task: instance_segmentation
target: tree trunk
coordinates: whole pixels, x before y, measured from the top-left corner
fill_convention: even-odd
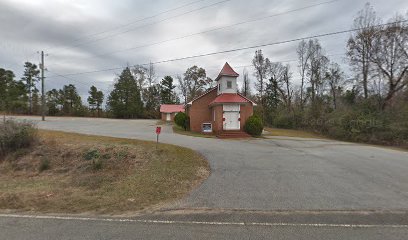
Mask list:
[[[368,59],[366,57],[366,51],[365,44],[363,44],[363,57],[362,62],[363,80],[363,84],[364,98],[367,99],[368,97],[368,61],[367,63]]]
[[[335,88],[332,87],[332,91],[333,101],[333,106],[336,111],[337,108],[336,95]]]
[[[304,86],[304,70],[302,70],[301,84],[300,93],[300,102],[301,106],[300,104],[301,109],[303,109],[303,104],[304,106],[303,102]]]
[[[32,90],[31,86],[32,84],[31,82],[33,81],[29,80],[29,90],[28,88],[29,94],[29,114],[32,115],[32,106],[33,108],[32,99]]]

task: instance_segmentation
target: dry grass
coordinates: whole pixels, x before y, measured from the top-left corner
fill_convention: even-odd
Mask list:
[[[264,136],[280,136],[291,137],[306,138],[310,138],[325,139],[325,137],[316,133],[306,131],[289,129],[271,128],[265,128],[264,130],[268,132],[267,134],[264,134]]]
[[[39,131],[40,140],[38,144],[28,149],[23,149],[7,155],[4,159],[0,160],[0,209],[13,209],[27,211],[65,213],[93,212],[102,213],[120,213],[139,210],[182,197],[209,175],[208,163],[198,154],[191,150],[171,145],[160,144],[158,150],[155,149],[155,143],[143,141],[115,138],[83,135],[50,131]]]

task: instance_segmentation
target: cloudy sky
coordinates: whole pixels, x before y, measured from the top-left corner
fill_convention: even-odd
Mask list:
[[[47,90],[71,83],[77,86],[81,95],[85,97],[90,86],[94,85],[106,92],[112,89],[112,84],[121,67],[180,58],[282,41],[348,29],[352,27],[353,19],[366,2],[358,0],[309,0],[251,0],[156,0],[124,0],[118,1],[102,0],[0,0],[0,67],[13,70],[20,79],[24,61],[39,62],[39,51],[44,50],[46,54],[47,79],[46,84]],[[183,74],[188,67],[195,65],[205,68],[209,77],[214,79],[226,60],[237,72],[242,73],[244,67],[252,73],[251,61],[256,48],[226,53],[155,64],[158,80],[167,75]],[[290,64],[294,72],[293,77],[297,82],[296,55],[295,50],[297,42],[262,47],[265,56],[274,61],[280,61]],[[331,60],[342,64],[346,73],[348,66],[344,59],[345,43],[349,33],[319,38]],[[372,0],[371,2],[380,18],[386,21],[397,13],[405,13],[408,9],[408,0]]]

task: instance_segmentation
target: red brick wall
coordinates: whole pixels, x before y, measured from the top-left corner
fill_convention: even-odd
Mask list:
[[[213,131],[216,133],[218,133],[222,131],[223,129],[223,119],[222,121],[223,115],[223,106],[221,105],[217,105],[213,107],[215,114],[215,122],[213,122]]]
[[[202,97],[193,101],[192,105],[190,106],[189,107],[187,113],[190,117],[190,127],[191,131],[196,132],[201,132],[202,130],[202,123],[206,122],[210,122],[214,124],[212,120],[212,112],[208,105],[216,98],[217,94],[217,90],[216,88]]]
[[[190,127],[191,131],[196,132],[202,132],[202,123],[211,122],[213,127],[213,132],[217,134],[218,133],[223,130],[223,105],[216,105],[211,108],[208,105],[216,98],[217,94],[217,90],[215,89],[209,93],[202,97],[194,101],[193,104],[186,109],[186,113],[190,116]],[[240,123],[240,127],[243,132],[244,128],[245,121],[253,114],[253,108],[252,103],[249,103],[241,105],[240,110],[240,116],[241,120]],[[215,113],[215,120],[214,122],[213,109]]]
[[[248,104],[242,105],[240,107],[240,119],[241,117],[240,126],[241,130],[244,131],[244,126],[246,121],[249,117],[253,115],[253,108],[252,103],[246,103]]]

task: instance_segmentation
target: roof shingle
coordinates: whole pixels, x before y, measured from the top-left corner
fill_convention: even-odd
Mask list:
[[[162,104],[160,107],[160,112],[165,113],[184,112],[185,111],[184,106],[185,105],[173,104]]]
[[[233,70],[231,66],[226,62],[223,67],[218,76],[216,79],[216,82],[221,76],[225,76],[238,77],[239,75],[239,74]]]
[[[232,93],[224,93],[219,95],[208,105],[210,105],[220,103],[247,103],[247,102],[251,103],[253,102],[246,98],[238,94]]]

